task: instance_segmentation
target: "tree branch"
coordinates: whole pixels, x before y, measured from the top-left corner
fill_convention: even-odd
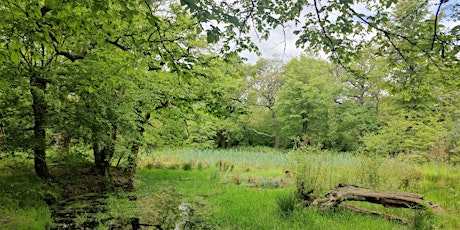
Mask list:
[[[319,11],[317,3],[317,0],[314,0],[314,4],[315,10],[317,16],[318,22],[319,23],[322,30],[323,34],[330,43],[331,47],[331,51],[335,52],[335,45],[333,41],[327,33],[324,27],[324,26],[320,25],[322,24],[322,22]]]
[[[63,56],[67,58],[73,62],[80,59],[84,59],[89,51],[95,48],[97,44],[97,42],[92,42],[89,46],[84,49],[81,53],[75,54],[71,54],[70,52],[66,51],[59,51],[57,47],[57,45],[54,45],[57,55],[59,55]]]
[[[356,16],[363,22],[369,26],[384,34],[384,35],[388,40],[392,46],[397,52],[405,62],[409,64],[407,58],[402,53],[400,49],[394,43],[390,35],[394,35],[396,34],[391,34],[388,31],[378,27],[364,18],[353,9],[351,8],[349,8],[355,17]],[[415,44],[406,37],[399,35],[395,35],[403,38],[411,44],[413,45]]]
[[[120,38],[118,38],[114,41],[112,41],[108,39],[105,40],[106,42],[115,46],[119,48],[124,51],[126,51],[130,50],[130,48],[122,45],[119,43],[118,42]]]
[[[71,54],[70,52],[66,51],[60,51],[58,47],[58,44],[60,44],[55,35],[50,30],[48,34],[49,36],[53,42],[53,46],[55,50],[57,55],[59,55],[63,56],[67,58],[73,62],[80,59],[84,59],[88,52],[89,51],[95,48],[97,44],[97,42],[91,42],[91,44],[84,49],[81,53],[75,54]]]
[[[434,28],[433,36],[431,46],[431,51],[433,51],[436,38],[437,38],[437,26],[438,18],[442,4],[448,1],[449,0],[440,0],[440,2],[435,15]]]
[[[251,0],[251,9],[249,11],[248,16],[247,14],[244,20],[243,19],[242,25],[246,25],[247,21],[251,18],[254,12],[254,10],[256,7],[254,0]]]
[[[267,137],[271,137],[271,138],[275,136],[273,135],[272,135],[262,132],[256,130],[251,128],[248,129],[260,135],[267,136]]]

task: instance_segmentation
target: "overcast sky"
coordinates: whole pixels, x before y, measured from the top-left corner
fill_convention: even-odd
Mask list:
[[[259,58],[271,58],[276,57],[280,58],[285,61],[287,61],[293,58],[297,57],[305,51],[295,46],[295,41],[297,40],[297,36],[292,33],[295,29],[293,23],[291,25],[287,25],[284,29],[280,27],[272,31],[270,36],[267,41],[258,39],[256,33],[252,33],[251,36],[258,46],[263,56],[259,57],[254,53],[250,53],[246,51],[242,52],[240,55],[248,60],[244,63],[252,64],[256,63]],[[436,11],[440,0],[430,0],[431,4],[430,10],[434,14]],[[460,21],[445,21],[441,22],[449,28],[453,28],[455,25],[460,25]],[[457,1],[450,1],[446,4],[443,4],[443,8],[447,9],[448,12]],[[363,13],[366,11],[363,6],[356,5],[355,10]],[[318,55],[322,58],[327,58],[327,55],[323,54]]]
[[[276,28],[278,29],[272,31],[268,40],[267,41],[258,39],[255,33],[252,33],[251,36],[258,46],[263,58],[271,58],[276,56],[286,61],[292,58],[298,57],[303,51],[302,49],[296,47],[295,43],[298,37],[293,34],[294,28],[285,28],[284,30],[280,27]],[[257,56],[257,54],[245,51],[241,53],[241,57],[247,58],[246,63],[255,64],[260,57]]]

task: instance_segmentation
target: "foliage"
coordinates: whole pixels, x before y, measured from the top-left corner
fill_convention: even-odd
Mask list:
[[[255,65],[246,67],[246,82],[247,86],[241,96],[243,104],[248,107],[251,113],[248,116],[248,121],[245,127],[251,132],[257,135],[261,135],[265,137],[273,138],[273,146],[276,148],[280,147],[280,124],[275,107],[279,98],[278,91],[282,88],[283,82],[283,62],[279,59],[260,59]],[[264,142],[260,143],[257,138],[250,138],[252,145],[265,144]]]
[[[456,100],[458,50],[458,27],[443,26],[446,17],[457,18],[447,10],[447,0],[437,3],[439,11],[431,14],[425,1],[414,0],[405,2],[389,0],[373,2],[365,0],[320,3],[316,1],[259,2],[235,0],[220,5],[212,1],[180,1],[181,5],[163,1],[135,3],[128,1],[68,1],[63,3],[52,1],[1,2],[0,10],[5,22],[0,27],[0,97],[1,151],[20,151],[33,153],[36,173],[43,178],[50,177],[46,159],[48,153],[55,150],[61,154],[70,154],[76,146],[92,150],[98,174],[105,174],[115,158],[126,166],[135,168],[135,160],[141,147],[180,146],[220,147],[266,145],[288,148],[301,144],[345,151],[357,150],[364,142],[363,150],[387,153],[422,151],[446,152],[446,159],[455,158],[457,141],[454,124],[456,120],[453,106]],[[271,29],[291,22],[300,25],[297,44],[314,52],[322,50],[330,55],[332,63],[301,57],[285,64],[275,59],[261,60],[253,67],[243,67],[241,60],[233,51],[256,50],[254,43],[247,36],[252,27],[266,40]],[[384,140],[380,146],[374,145],[380,137]],[[356,5],[368,7],[360,12]],[[434,130],[442,130],[441,134],[433,135]],[[216,46],[224,55],[216,54]],[[414,12],[407,18],[406,12]]]
[[[61,175],[52,178],[48,163],[56,163],[73,169],[84,168],[82,161],[94,160],[93,173],[110,177],[111,165],[122,166],[134,177],[139,157],[141,166],[174,170],[182,167],[184,174],[173,175],[183,181],[183,175],[196,175],[196,182],[210,177],[223,183],[233,182],[241,188],[211,184],[212,189],[230,191],[223,201],[211,196],[217,207],[213,207],[212,221],[222,226],[264,228],[266,223],[237,222],[238,206],[225,207],[232,198],[242,202],[242,212],[251,210],[251,202],[261,202],[255,209],[276,211],[275,195],[290,192],[286,187],[296,184],[297,189],[324,191],[339,182],[355,183],[364,186],[406,190],[426,189],[425,184],[442,189],[459,190],[451,184],[452,177],[424,176],[418,166],[398,160],[416,158],[421,162],[457,162],[460,154],[458,78],[459,49],[458,3],[439,0],[436,12],[432,12],[430,2],[421,0],[295,1],[250,1],[246,0],[216,1],[207,0],[149,1],[38,0],[5,1],[0,2],[0,149],[1,163],[25,177],[17,177],[7,170],[2,179],[4,215],[17,214],[14,220],[0,216],[0,220],[15,228],[22,228],[19,222],[48,228],[51,216],[44,203],[58,198],[59,191],[38,178],[59,180]],[[244,66],[237,53],[243,50],[258,51],[249,35],[253,28],[261,39],[267,39],[272,29],[289,26],[289,22],[296,25],[297,45],[317,54],[323,52],[330,56],[328,62],[303,55],[286,63],[276,59],[262,59],[253,66]],[[202,228],[211,228],[199,202],[176,200],[175,194],[163,193],[157,197],[165,212],[155,214],[164,227]],[[320,213],[294,210],[290,197],[278,198],[278,207],[294,219],[319,218]],[[308,228],[304,223],[287,223],[273,217],[271,213],[263,213],[267,224],[289,228]],[[296,182],[279,173],[290,172],[292,158],[297,158]],[[414,228],[437,225],[423,216],[414,218]],[[262,146],[294,148],[297,153],[279,154]],[[174,148],[160,151],[159,147],[169,148],[191,146],[206,150],[189,149],[179,156]],[[197,173],[192,170],[196,163],[204,173],[211,169],[211,176]],[[247,197],[245,184],[268,192],[250,191]],[[335,151],[356,151],[364,154],[357,156]],[[449,208],[458,213],[458,204],[448,203]],[[25,180],[30,188],[18,186],[18,180]],[[37,178],[30,175],[32,158]],[[209,149],[234,147],[229,152]],[[256,199],[261,194],[270,200],[262,202]],[[398,155],[397,160],[385,158],[387,154]],[[452,19],[453,26],[444,25],[447,18]],[[218,164],[222,172],[212,171]],[[324,227],[313,223],[311,229]]]
[[[426,230],[435,229],[439,226],[436,226],[435,216],[431,211],[427,211],[426,210],[422,211],[414,211],[414,218],[411,228],[415,229]]]
[[[253,27],[262,39],[267,39],[271,29],[291,23],[302,27],[294,32],[298,35],[296,45],[330,53],[333,59],[340,63],[348,63],[350,59],[356,55],[355,51],[359,51],[370,42],[379,43],[379,48],[385,53],[388,48],[400,49],[400,45],[412,45],[417,51],[429,55],[433,53],[439,54],[442,50],[453,51],[454,55],[458,53],[458,36],[456,27],[448,29],[438,25],[439,21],[426,20],[431,21],[429,29],[433,32],[430,37],[410,36],[400,33],[401,29],[408,29],[407,25],[402,24],[397,27],[388,27],[389,22],[394,18],[392,12],[396,4],[402,2],[394,0],[369,1],[369,0],[329,2],[311,1],[264,1],[258,2],[239,0],[228,1],[222,5],[212,1],[180,1],[186,6],[200,23],[204,24],[212,20],[222,23],[221,27],[213,24],[209,27],[205,27],[207,32],[208,40],[214,42],[236,40],[238,45],[237,50],[246,49],[255,50],[254,44],[250,40],[248,35]],[[449,6],[448,1],[440,1],[437,6],[446,10]],[[445,61],[454,63],[457,58],[450,55],[443,56]],[[445,11],[455,18],[455,11]],[[404,7],[397,7],[402,12],[407,13]],[[417,45],[419,40],[424,40],[422,45]],[[223,50],[228,51],[229,47],[224,45]],[[440,16],[438,11],[436,15],[436,20]],[[397,40],[401,41],[405,44],[394,42]],[[434,27],[440,29],[433,31]],[[429,48],[424,44],[430,44]],[[414,13],[419,13],[418,9]]]
[[[37,174],[44,178],[49,176],[46,164],[46,153],[50,148],[50,142],[56,141],[56,148],[68,153],[70,144],[76,141],[92,147],[96,166],[103,175],[115,155],[121,157],[120,148],[135,153],[137,148],[144,143],[142,136],[151,117],[158,125],[165,126],[157,135],[168,133],[166,137],[156,141],[178,142],[187,138],[181,126],[171,125],[171,120],[184,119],[180,113],[200,101],[209,99],[211,94],[219,95],[221,91],[212,91],[204,84],[200,90],[197,86],[200,80],[205,80],[217,72],[206,68],[224,60],[214,61],[215,57],[209,54],[195,21],[191,20],[186,10],[174,4],[148,3],[134,4],[123,1],[104,3],[70,1],[62,4],[52,1],[29,3],[24,1],[16,3],[3,2],[1,9],[8,23],[1,25],[2,41],[0,48],[2,59],[2,85],[1,97],[5,103],[1,113],[2,134],[6,136],[3,149],[33,150],[36,161]],[[216,76],[210,82],[220,80],[227,72],[223,71],[222,75]],[[165,12],[154,11],[160,7],[164,7]],[[62,18],[72,18],[68,24]],[[218,95],[216,102],[224,101]],[[160,114],[151,115],[160,110]]]
[[[285,67],[285,79],[284,87],[280,90],[279,103],[277,107],[283,120],[282,125],[282,134],[288,134],[287,137],[294,139],[299,137],[304,144],[319,145],[326,145],[330,148],[331,140],[328,135],[329,123],[331,117],[331,113],[335,106],[334,98],[338,95],[338,89],[334,79],[329,69],[329,65],[327,62],[313,59],[303,56],[299,58],[291,60]]]

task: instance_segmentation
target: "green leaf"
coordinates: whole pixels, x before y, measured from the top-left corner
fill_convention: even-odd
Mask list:
[[[386,8],[389,8],[393,3],[393,1],[387,1],[386,6]]]
[[[181,4],[184,5],[188,6],[192,11],[198,11],[199,9],[199,8],[196,3],[196,0],[181,0]]]
[[[18,52],[12,52],[11,55],[11,61],[16,65],[20,64],[19,63],[19,59],[20,59]]]
[[[207,33],[207,38],[206,38],[208,43],[214,43],[218,41],[219,39],[219,37],[217,33],[214,32],[216,31],[208,30]]]
[[[233,16],[228,16],[228,21],[233,24],[237,26],[240,26],[240,22],[239,22],[238,18],[237,18]]]
[[[89,93],[93,93],[95,91],[94,87],[90,86],[89,85],[87,89]]]
[[[153,15],[149,14],[148,15],[147,14],[148,20],[150,24],[155,26],[156,24],[160,22],[160,19],[157,17]]]

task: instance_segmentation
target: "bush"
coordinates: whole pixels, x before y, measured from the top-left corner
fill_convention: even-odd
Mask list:
[[[192,163],[188,162],[186,164],[185,162],[182,166],[182,170],[187,171],[193,170],[192,169]]]

